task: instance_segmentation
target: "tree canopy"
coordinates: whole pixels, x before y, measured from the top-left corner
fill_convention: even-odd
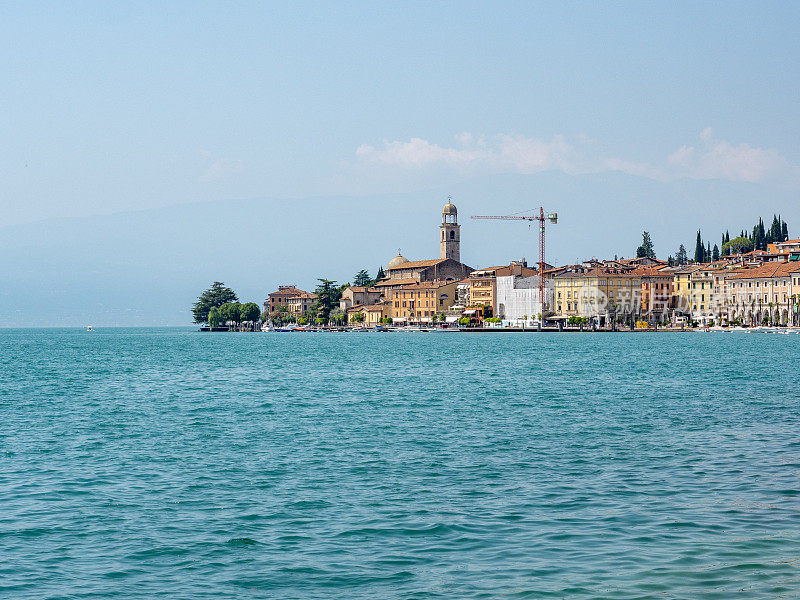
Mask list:
[[[239,323],[241,320],[241,309],[242,305],[237,302],[232,302],[230,303],[225,303],[219,307],[219,313],[225,323],[229,322]]]
[[[656,256],[651,238],[650,233],[644,230],[642,243],[636,250],[636,258],[642,258],[644,257],[654,259],[656,258]]]
[[[685,246],[682,244],[680,244],[678,251],[676,255],[676,263],[679,265],[686,265],[688,262],[688,255]]]
[[[701,263],[705,262],[705,247],[702,239],[700,230],[698,230],[696,238],[696,244],[694,256],[694,263]]]
[[[223,321],[218,308],[214,306],[209,311],[207,318],[208,323],[210,327],[217,327],[224,322]]]
[[[373,283],[370,277],[368,272],[364,269],[362,269],[354,276],[353,281],[354,286],[366,287],[370,287]]]
[[[315,307],[318,320],[321,319],[323,324],[328,322],[332,310],[337,307],[342,294],[341,290],[336,285],[336,281],[322,278],[318,278],[319,283],[315,291],[318,297]]]
[[[729,241],[724,244],[722,250],[725,255],[746,253],[752,251],[754,246],[752,241],[746,237],[741,237],[741,236]]]
[[[192,308],[192,312],[195,323],[204,323],[208,322],[209,311],[213,307],[219,307],[226,303],[237,302],[238,298],[233,290],[222,283],[223,282],[214,281],[210,288],[204,291],[198,298]]]
[[[260,309],[258,305],[252,302],[249,302],[242,305],[240,311],[240,316],[242,321],[247,322],[255,322],[259,320],[260,313]]]

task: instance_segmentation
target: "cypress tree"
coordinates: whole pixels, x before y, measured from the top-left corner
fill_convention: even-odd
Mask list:
[[[775,215],[773,215],[773,221],[767,236],[766,241],[768,243],[772,243],[780,241],[781,226],[778,217]]]
[[[686,265],[688,261],[687,253],[684,245],[680,244],[676,257],[676,261],[678,265]]]
[[[719,247],[715,244],[713,248],[712,260],[716,262],[720,259],[720,254]]]
[[[782,241],[787,241],[789,238],[788,230],[788,226],[786,222],[782,222]]]
[[[703,263],[704,246],[702,241],[701,234],[700,230],[698,230],[696,240],[696,246],[694,256],[694,263]]]

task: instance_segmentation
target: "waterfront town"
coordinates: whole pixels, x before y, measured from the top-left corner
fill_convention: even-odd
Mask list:
[[[456,206],[449,199],[443,208],[439,234],[440,256],[434,259],[410,260],[398,252],[373,279],[363,270],[356,276],[354,283],[336,288],[335,283],[321,278],[321,285],[312,293],[287,284],[268,294],[259,317],[264,329],[290,325],[297,327],[330,326],[378,329],[398,327],[508,329],[576,328],[596,330],[633,329],[686,329],[721,327],[800,326],[800,239],[789,239],[786,224],[776,221],[765,237],[763,223],[754,229],[755,245],[744,232],[732,241],[723,234],[723,249],[706,247],[699,237],[694,261],[689,260],[682,245],[677,257],[664,261],[656,258],[647,232],[635,258],[591,259],[568,265],[528,264],[526,260],[510,260],[508,264],[475,268],[460,262],[461,229]],[[213,313],[197,322],[207,322],[213,327],[231,321]]]

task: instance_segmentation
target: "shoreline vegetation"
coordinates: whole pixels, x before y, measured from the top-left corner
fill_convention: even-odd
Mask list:
[[[692,259],[683,244],[665,260],[658,260],[649,231],[642,232],[642,243],[635,250],[635,258],[589,259],[577,265],[548,266],[543,273],[515,260],[507,267],[475,269],[462,281],[403,279],[393,262],[414,264],[399,255],[372,277],[365,268],[357,272],[351,282],[340,285],[334,280],[320,277],[313,293],[282,285],[261,306],[255,302],[240,302],[235,291],[218,280],[200,294],[191,311],[201,331],[403,331],[560,332],[663,332],[752,330],[767,327],[794,328],[800,326],[800,240],[790,240],[788,225],[780,215],[775,215],[768,228],[761,217],[751,230],[742,229],[734,238],[727,230],[713,246],[698,229]],[[545,297],[527,295],[526,313],[512,316],[494,292],[504,268],[514,277],[545,278]],[[448,291],[430,304],[438,309],[422,312],[423,297],[435,297],[434,291],[419,291],[426,286]],[[493,294],[487,302],[474,287],[492,285]],[[415,318],[407,318],[405,290],[409,290],[409,305]],[[455,207],[448,202],[444,215],[455,214]],[[621,289],[625,278],[628,288]]]

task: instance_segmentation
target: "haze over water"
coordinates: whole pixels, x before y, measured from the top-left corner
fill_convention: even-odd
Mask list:
[[[75,330],[0,330],[0,596],[22,599],[59,598],[403,598],[740,599],[793,598],[800,594],[799,377],[794,361],[800,350],[800,335],[732,334],[200,334],[188,329],[102,329],[91,333]]]

